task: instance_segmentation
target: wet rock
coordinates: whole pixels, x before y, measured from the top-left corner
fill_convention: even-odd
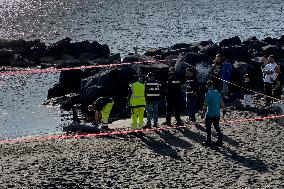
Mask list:
[[[242,42],[238,36],[233,37],[228,39],[223,39],[219,44],[219,46],[223,47],[227,47],[231,46],[240,45],[242,44]]]

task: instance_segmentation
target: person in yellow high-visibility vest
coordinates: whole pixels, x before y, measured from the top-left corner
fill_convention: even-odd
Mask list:
[[[145,96],[145,86],[144,84],[139,82],[139,77],[135,75],[134,77],[134,81],[133,83],[129,85],[129,102],[131,110],[131,116],[132,120],[131,129],[142,129],[143,124],[143,120],[146,103]],[[138,119],[138,125],[137,122],[137,117]]]
[[[110,97],[101,97],[97,99],[93,104],[88,106],[88,110],[91,111],[93,111],[95,113],[94,116],[94,124],[99,124],[100,122],[102,123],[101,128],[101,129],[105,130],[109,130],[108,125],[109,116],[113,106],[114,102],[114,100]]]

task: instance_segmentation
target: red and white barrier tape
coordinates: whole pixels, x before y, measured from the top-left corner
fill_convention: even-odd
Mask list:
[[[172,127],[167,126],[160,128],[145,129],[137,130],[116,131],[112,132],[96,133],[92,134],[88,134],[68,135],[45,135],[40,137],[32,138],[22,138],[7,140],[0,140],[0,144],[9,143],[23,142],[42,141],[54,139],[74,139],[84,137],[94,137],[101,136],[120,135],[125,135],[133,133],[137,133],[141,132],[146,133],[156,131],[165,131],[173,129],[184,128],[186,128],[190,126],[195,126],[193,125],[186,125],[182,126],[170,126]],[[225,121],[219,122],[223,124],[230,123],[230,124],[237,123],[248,122],[261,121],[269,119],[281,118],[284,117],[284,113],[283,115],[254,118],[235,120],[230,121]]]
[[[0,76],[3,75],[21,75],[28,74],[45,73],[51,73],[65,71],[74,70],[78,70],[96,68],[114,67],[117,67],[125,65],[137,64],[152,63],[160,63],[157,61],[141,61],[139,62],[134,62],[128,63],[130,62],[125,63],[113,64],[101,65],[83,66],[78,67],[62,68],[57,68],[39,69],[24,70],[14,71],[2,71],[0,72]]]

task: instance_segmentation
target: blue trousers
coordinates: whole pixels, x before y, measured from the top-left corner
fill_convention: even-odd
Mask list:
[[[147,125],[151,125],[152,118],[154,121],[154,125],[157,125],[158,121],[158,113],[159,101],[154,101],[150,102],[147,102],[146,106],[147,118]]]

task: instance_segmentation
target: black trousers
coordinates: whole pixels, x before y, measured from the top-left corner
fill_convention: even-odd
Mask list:
[[[270,105],[270,104],[272,100],[271,96],[272,98],[272,90],[273,84],[271,83],[264,83],[264,89],[265,95],[267,95],[265,99],[266,99],[266,105]]]
[[[206,116],[205,120],[205,124],[207,136],[207,140],[206,141],[211,143],[211,126],[213,123],[214,129],[215,129],[217,133],[218,141],[222,141],[222,135],[219,123],[220,119],[220,116],[214,116],[212,117]]]
[[[181,106],[179,102],[177,102],[177,99],[166,99],[166,122],[171,122],[171,117],[174,109],[175,115],[175,117],[176,121],[180,123],[181,121],[180,115],[181,113]]]

